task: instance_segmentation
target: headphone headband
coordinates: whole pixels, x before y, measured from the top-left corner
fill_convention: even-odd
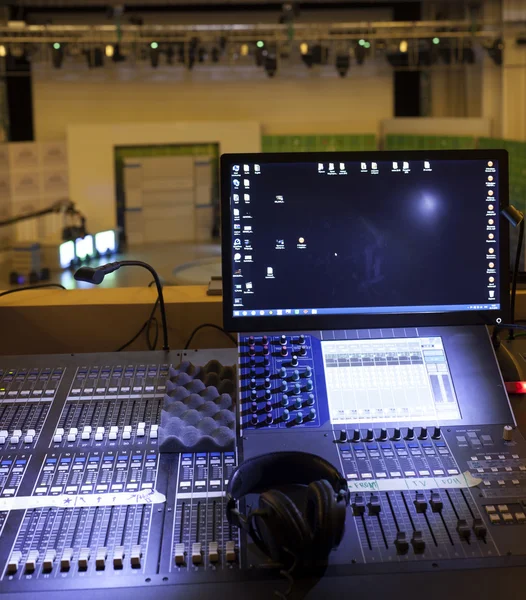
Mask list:
[[[341,475],[333,465],[321,457],[313,454],[295,451],[270,453],[254,457],[244,462],[234,471],[228,484],[226,496],[227,502],[227,515],[230,523],[239,526],[243,525],[243,518],[236,509],[236,503],[244,496],[250,493],[260,493],[270,488],[277,487],[288,484],[308,484],[323,479],[329,482],[338,498],[345,500],[345,504],[349,503],[350,494],[346,480]]]

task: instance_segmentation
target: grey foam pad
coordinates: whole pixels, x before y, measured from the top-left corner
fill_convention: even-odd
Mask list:
[[[236,388],[235,367],[224,366],[216,360],[211,360],[203,367],[196,366],[189,362],[183,362],[176,367],[170,367],[159,428],[159,450],[164,453],[187,451],[197,452],[224,451],[233,450],[235,446],[235,405],[234,401]]]

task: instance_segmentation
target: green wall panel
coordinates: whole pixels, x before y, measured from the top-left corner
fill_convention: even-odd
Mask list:
[[[389,134],[385,136],[385,150],[427,150],[450,149],[471,149],[476,148],[476,138],[467,136],[460,137],[450,136],[427,136],[411,135]]]

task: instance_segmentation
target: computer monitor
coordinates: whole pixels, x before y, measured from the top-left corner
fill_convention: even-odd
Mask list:
[[[234,154],[221,157],[223,295],[225,328],[232,331],[397,327],[509,322],[509,226],[499,213],[508,203],[508,154],[501,150],[482,151],[413,151],[330,153]]]

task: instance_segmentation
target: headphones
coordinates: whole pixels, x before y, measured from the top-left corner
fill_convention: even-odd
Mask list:
[[[319,456],[302,452],[277,452],[254,457],[244,462],[235,469],[228,484],[226,495],[227,503],[226,509],[228,522],[248,532],[257,547],[272,560],[283,564],[289,562],[292,556],[297,562],[326,561],[331,550],[339,545],[344,534],[346,510],[350,497],[347,482],[334,466]],[[301,509],[287,494],[272,488],[288,484],[307,484],[305,508]],[[259,506],[247,515],[242,514],[237,507],[239,501],[245,496],[252,493],[260,493]]]

